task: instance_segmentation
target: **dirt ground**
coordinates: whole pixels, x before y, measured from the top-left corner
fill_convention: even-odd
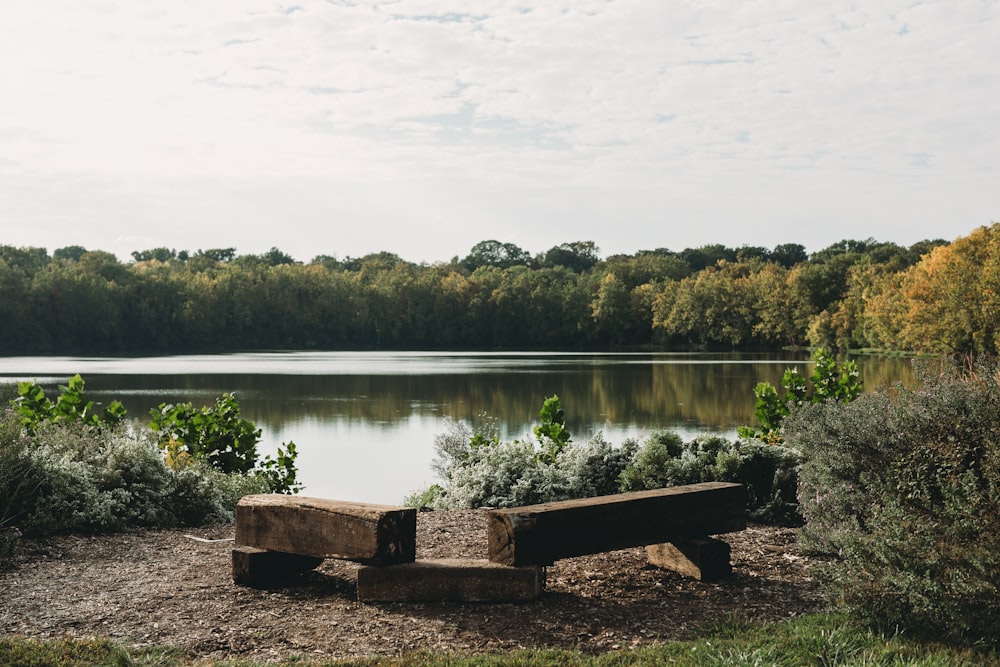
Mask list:
[[[422,649],[470,652],[500,652],[521,647],[555,647],[597,652],[689,636],[700,626],[736,616],[762,622],[823,609],[823,601],[809,573],[814,561],[795,552],[795,529],[757,526],[721,537],[732,546],[733,576],[719,583],[704,583],[647,565],[643,548],[563,560],[548,568],[545,594],[533,602],[510,604],[462,603],[359,603],[356,594],[356,564],[329,559],[294,586],[264,590],[234,586],[231,575],[231,541],[204,542],[192,538],[223,540],[233,537],[233,526],[205,530],[161,531],[99,536],[71,536],[23,545],[16,568],[0,573],[0,634],[44,638],[104,636],[134,644],[178,646],[194,657],[249,657],[264,661],[288,656],[341,657],[400,654]],[[484,511],[423,512],[418,515],[417,558],[485,558],[486,528]]]

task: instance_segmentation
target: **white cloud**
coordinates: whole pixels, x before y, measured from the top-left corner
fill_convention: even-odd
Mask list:
[[[997,180],[1000,61],[1000,1],[816,3],[793,0],[737,3],[633,0],[550,3],[486,1],[475,4],[410,0],[387,2],[156,1],[39,0],[0,8],[0,243],[57,245],[73,229],[90,229],[86,246],[101,247],[148,238],[150,245],[204,246],[203,237],[225,240],[239,227],[244,251],[299,245],[302,258],[322,252],[341,255],[388,249],[414,259],[447,259],[482,239],[500,236],[536,251],[565,240],[593,239],[607,252],[628,252],[648,246],[802,242],[815,249],[842,238],[876,237],[906,243],[929,237],[953,238],[1000,216],[990,189]]]

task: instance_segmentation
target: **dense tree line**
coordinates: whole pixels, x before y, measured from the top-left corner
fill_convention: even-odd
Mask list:
[[[675,251],[663,248],[601,258],[592,241],[565,243],[533,256],[514,244],[489,240],[476,244],[467,255],[442,264],[414,264],[386,251],[357,258],[320,255],[303,264],[276,248],[262,255],[238,255],[233,248],[186,251],[157,248],[132,252],[132,261],[123,262],[110,253],[71,246],[48,253],[44,248],[0,246],[0,353],[134,353],[262,349],[461,348],[618,348],[649,345],[668,348],[775,348],[786,344],[957,351],[998,349],[997,309],[1000,304],[1000,223],[955,241],[929,240],[908,247],[872,240],[846,240],[809,255],[800,244],[731,248],[717,244]]]

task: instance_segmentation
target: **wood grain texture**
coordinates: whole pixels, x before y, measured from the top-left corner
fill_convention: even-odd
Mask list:
[[[235,545],[323,558],[336,558],[374,565],[412,562],[415,558],[416,528],[416,509],[409,508],[275,494],[262,494],[242,497],[237,506]]]
[[[722,482],[708,482],[662,489],[549,503],[515,508],[492,510],[488,513],[488,560],[510,566],[548,565],[559,559],[736,531],[746,529],[746,499],[744,485]]]
[[[540,596],[544,586],[544,572],[540,566],[508,567],[485,560],[461,559],[422,559],[408,564],[380,567],[364,567],[359,570],[357,584],[359,600],[363,602],[439,602],[448,601],[471,602],[512,602],[532,600]]]

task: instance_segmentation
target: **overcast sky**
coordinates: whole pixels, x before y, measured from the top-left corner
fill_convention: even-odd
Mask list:
[[[513,242],[533,254],[567,241],[593,240],[603,256],[646,249],[802,243],[811,252],[842,239],[874,238],[906,245],[928,238],[954,239],[1000,218],[1000,0],[736,0],[501,1],[401,0],[391,2],[222,0],[29,0],[0,6],[0,244],[104,249],[128,259],[131,251],[163,246],[181,249],[236,247],[241,255],[277,247],[304,262],[319,254],[355,257],[385,249],[413,261],[446,261],[485,239]]]

